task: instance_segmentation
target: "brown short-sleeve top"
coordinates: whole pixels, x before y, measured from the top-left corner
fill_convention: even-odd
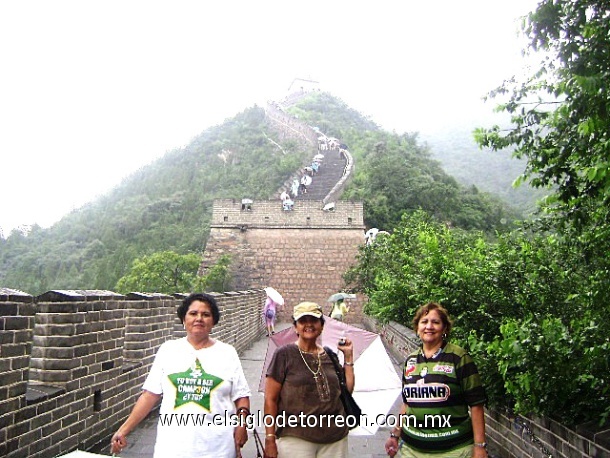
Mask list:
[[[333,418],[346,415],[340,399],[340,385],[332,362],[325,351],[320,354],[321,370],[317,381],[302,359],[299,348],[293,343],[281,347],[277,349],[268,368],[266,376],[271,377],[282,385],[278,402],[278,415],[276,419],[276,433],[277,437],[292,436],[316,443],[331,443],[344,438],[350,430],[341,421],[335,422]],[[318,367],[318,360],[317,355],[310,353],[302,353],[310,369],[315,372]],[[291,415],[296,424],[290,425],[289,420]]]

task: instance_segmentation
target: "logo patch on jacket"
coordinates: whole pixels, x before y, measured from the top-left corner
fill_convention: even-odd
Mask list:
[[[404,373],[405,378],[410,378],[413,374],[416,368],[416,362],[417,362],[416,358],[410,358],[406,363]]]
[[[446,401],[450,394],[450,388],[448,385],[440,383],[425,383],[423,384],[408,384],[403,386],[403,397],[409,402],[439,402]]]

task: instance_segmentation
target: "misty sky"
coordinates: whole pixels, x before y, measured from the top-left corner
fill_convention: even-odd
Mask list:
[[[410,0],[377,1],[179,1],[29,1],[3,0],[0,4],[1,73],[0,78],[0,225],[5,235],[20,224],[51,225],[68,212],[109,191],[126,176],[163,155],[166,151],[186,145],[197,134],[254,104],[283,97],[294,78],[319,80],[321,89],[332,93],[388,130],[400,132],[433,131],[474,119],[491,121],[493,104],[484,105],[480,98],[505,79],[522,72],[523,39],[518,38],[519,18],[535,8],[535,0],[497,0],[417,2]]]

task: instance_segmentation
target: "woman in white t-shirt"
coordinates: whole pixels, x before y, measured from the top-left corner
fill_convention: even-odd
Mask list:
[[[160,346],[149,374],[143,386],[143,391],[128,418],[113,436],[111,442],[111,453],[119,453],[127,444],[126,437],[149,413],[162,397],[154,454],[156,458],[166,457],[181,458],[235,458],[247,440],[246,417],[250,414],[249,389],[236,350],[230,345],[211,338],[209,333],[218,322],[220,314],[214,297],[203,293],[196,293],[188,296],[177,310],[178,315],[185,327],[187,336],[180,339],[168,341]]]

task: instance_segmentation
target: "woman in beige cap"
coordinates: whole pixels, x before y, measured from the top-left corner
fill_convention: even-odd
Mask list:
[[[294,329],[298,337],[296,343],[287,344],[277,349],[266,373],[265,402],[264,406],[266,435],[265,440],[265,458],[346,458],[348,450],[347,439],[351,419],[346,416],[340,397],[340,382],[331,358],[317,342],[325,325],[322,309],[318,304],[311,302],[303,302],[294,307],[293,317]],[[337,346],[343,354],[344,364],[343,369],[347,388],[351,392],[354,386],[354,365],[353,344],[348,338]]]

